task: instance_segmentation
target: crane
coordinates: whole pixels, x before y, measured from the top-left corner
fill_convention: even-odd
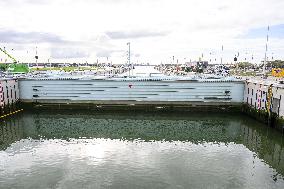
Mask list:
[[[0,46],[0,51],[1,51],[9,57],[9,58],[13,60],[13,63],[17,63],[17,60],[9,54],[7,52],[5,49],[5,46],[3,50]]]

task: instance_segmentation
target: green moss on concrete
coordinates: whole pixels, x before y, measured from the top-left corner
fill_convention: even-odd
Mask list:
[[[283,132],[284,130],[284,120],[283,118],[278,116],[277,114],[273,113],[269,116],[268,112],[264,110],[259,110],[252,106],[245,104],[242,107],[242,112],[248,115],[261,122],[265,123],[269,126],[275,128],[280,131]]]

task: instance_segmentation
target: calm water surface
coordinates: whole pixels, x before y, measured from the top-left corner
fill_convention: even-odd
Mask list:
[[[109,113],[48,112],[34,113],[25,112],[5,120],[1,120],[0,127],[0,188],[33,188],[37,189],[46,188],[113,188],[117,189],[154,188],[180,189],[185,188],[284,188],[284,137],[279,133],[243,115],[200,113],[175,114]]]

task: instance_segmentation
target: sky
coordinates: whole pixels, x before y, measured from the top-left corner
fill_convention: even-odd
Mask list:
[[[269,35],[267,55],[269,59],[284,59],[284,0],[278,0],[75,0],[0,0],[1,15],[0,20],[0,47],[4,48],[20,62],[35,62],[36,52],[39,57],[39,62],[98,62],[109,62],[122,64],[127,62],[127,43],[130,42],[131,48],[131,61],[135,63],[146,63],[155,64],[176,62],[181,63],[202,59],[207,60],[211,63],[220,63],[222,57],[224,62],[233,62],[234,55],[239,55],[238,60],[258,63],[264,59],[266,39],[267,32]],[[2,53],[0,53],[0,61],[10,60]],[[268,32],[266,26],[270,26]]]

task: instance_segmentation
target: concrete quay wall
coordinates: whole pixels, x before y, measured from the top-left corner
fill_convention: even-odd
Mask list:
[[[13,111],[14,110],[16,105],[19,101],[19,93],[18,80],[16,79],[0,79],[0,115],[2,116]]]
[[[284,84],[280,84],[279,82],[267,80],[248,80],[245,82],[244,95],[244,104],[243,111],[257,119],[268,124],[269,125],[283,131],[284,127]]]

